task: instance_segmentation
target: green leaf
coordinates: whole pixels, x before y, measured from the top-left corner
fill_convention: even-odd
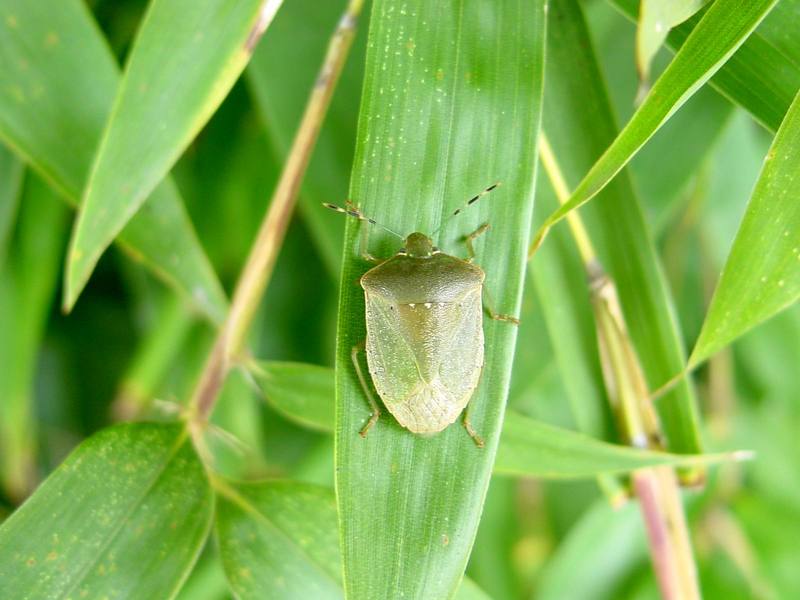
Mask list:
[[[331,491],[312,485],[289,482],[275,481],[261,483],[219,484],[216,529],[222,563],[233,592],[239,599],[278,598],[289,600],[296,598],[343,598],[335,498]]]
[[[590,478],[600,475],[622,473],[649,466],[668,465],[688,466],[730,460],[734,454],[676,455],[659,452],[647,452],[627,446],[610,444],[570,430],[546,424],[509,410],[506,414],[493,473],[551,479]],[[334,371],[329,368],[301,363],[259,362],[252,371],[258,383],[270,402],[289,418],[305,426],[322,431],[332,431],[334,426],[332,401],[334,396]]]
[[[82,444],[0,528],[0,575],[5,596],[22,600],[38,598],[90,598],[117,597],[150,599],[173,597],[193,565],[207,536],[211,521],[213,498],[203,468],[182,426],[141,423],[116,426],[100,432]]]
[[[0,265],[0,319],[4,323],[0,330],[0,364],[3,368],[0,380],[0,478],[3,487],[10,497],[21,500],[30,492],[37,479],[36,418],[34,404],[34,379],[40,348],[56,287],[66,237],[67,213],[49,187],[36,176],[29,175],[24,190],[19,191],[22,200],[14,236],[7,261]]]
[[[636,52],[637,66],[641,79],[646,80],[648,76],[652,59],[661,47],[670,30],[690,17],[704,6],[709,0],[642,0],[636,39]]]
[[[669,65],[656,82],[634,115],[574,190],[569,200],[547,218],[539,230],[534,243],[540,243],[547,230],[563,218],[566,214],[587,202],[603,189],[670,116],[676,111],[716,72],[744,41],[772,7],[777,0],[717,0],[706,13]]]
[[[65,307],[71,307],[88,279],[101,254],[138,210],[177,160],[181,153],[220,104],[247,63],[255,43],[274,15],[282,0],[247,0],[231,3],[226,0],[206,0],[200,3],[192,0],[153,0],[144,18],[132,50],[84,192],[71,243],[65,283]]]
[[[374,4],[369,34],[365,82],[350,197],[370,216],[399,232],[433,232],[445,216],[489,184],[502,179],[503,188],[450,223],[436,245],[452,253],[463,253],[458,238],[490,220],[493,230],[478,242],[477,261],[486,272],[486,287],[499,313],[519,313],[532,203],[532,178],[541,103],[544,27],[543,1],[523,4],[509,0],[488,4],[382,0]],[[500,431],[510,375],[516,331],[511,324],[486,320],[485,366],[481,383],[471,399],[472,423],[488,444],[479,450],[458,423],[429,438],[409,433],[385,413],[364,439],[357,435],[369,416],[369,406],[352,367],[351,349],[365,337],[363,293],[353,282],[367,269],[358,256],[358,222],[350,220],[346,232],[337,350],[337,493],[342,531],[345,586],[349,598],[417,597],[445,598],[453,595],[464,571],[475,533]],[[372,229],[370,251],[380,257],[398,249],[398,242],[378,229]]]
[[[778,128],[800,84],[800,37],[785,34],[790,31],[796,31],[800,24],[800,13],[797,0],[785,0],[779,2],[761,24],[710,80],[711,85],[747,110],[762,124],[773,131]],[[679,49],[689,36],[699,19],[695,17],[672,30],[668,37],[668,45],[674,49]],[[636,20],[638,0],[613,0],[623,13],[632,19]]]
[[[670,466],[687,466],[700,465],[729,460],[737,456],[724,454],[682,455],[640,450],[629,446],[609,444],[576,432],[549,425],[509,411],[503,430],[494,473],[548,479],[570,479],[591,478],[599,475],[620,474],[643,468],[661,465]]]
[[[628,173],[622,173],[605,188],[598,202],[586,206],[581,212],[603,265],[615,281],[628,327],[649,384],[654,389],[683,368],[685,361],[679,330],[653,242]],[[565,0],[551,7],[548,35],[548,84],[545,96],[544,128],[568,185],[575,185],[613,140],[617,132],[603,81],[580,8],[576,2]],[[576,412],[576,421],[583,432],[602,435],[602,423],[598,423],[598,408],[587,407],[586,402],[602,400],[602,392],[587,393],[603,384],[572,380],[601,376],[587,344],[597,345],[586,315],[588,290],[584,281],[576,276],[577,260],[567,252],[568,242],[564,240],[547,255],[545,246],[532,260],[532,267],[543,296],[542,301],[562,375],[575,406],[582,406],[583,416]],[[671,452],[697,454],[701,449],[696,402],[691,387],[684,381],[661,399],[657,405]],[[574,306],[583,316],[562,310],[562,306]],[[541,259],[546,265],[536,265]]]
[[[9,239],[15,220],[19,202],[23,170],[23,165],[4,146],[0,145],[0,268],[1,270],[6,258]]]
[[[218,501],[216,531],[222,563],[233,593],[241,600],[269,598],[291,599],[296,598],[343,598],[341,563],[335,497],[332,490],[314,485],[285,481],[270,481],[247,483],[237,483],[217,481]],[[487,598],[472,581],[464,580],[456,597],[461,600],[479,600]]]
[[[47,5],[23,0],[0,0],[0,136],[10,147],[63,193],[72,205],[77,205],[102,128],[111,106],[119,78],[114,60],[82,1],[66,0]],[[180,290],[192,304],[214,320],[221,321],[226,309],[226,299],[195,235],[174,185],[168,179],[153,192],[153,196],[137,214],[120,236],[120,242],[133,257],[143,262],[160,277]]]
[[[316,0],[292,0],[281,9],[256,50],[246,72],[248,83],[267,135],[278,157],[285,159],[302,116],[307,99],[325,55],[328,40],[335,29],[345,2],[320,2]],[[340,270],[344,225],[339,215],[319,209],[322,202],[343,202],[348,193],[348,176],[352,168],[358,109],[363,79],[363,60],[367,28],[360,26],[331,102],[303,183],[298,208],[326,265],[337,280]],[[366,9],[359,19],[367,22]],[[291,54],[292,61],[285,60]]]
[[[270,403],[284,415],[304,426],[323,431],[332,431],[334,426],[334,407],[335,389],[333,369],[304,363],[270,361],[257,363],[253,368],[253,372],[261,389]]]
[[[615,510],[601,499],[574,525],[548,562],[538,582],[535,598],[543,600],[561,600],[567,598],[579,598],[583,600],[598,600],[618,597],[618,587],[637,565],[647,560],[646,548],[641,519],[635,503],[629,503]],[[597,573],[602,573],[603,577],[597,577]]]
[[[776,135],[767,157],[715,292],[699,337],[689,362],[690,367],[695,366],[748,330],[795,302],[800,296],[800,204],[797,200],[800,192],[800,94],[798,94]]]

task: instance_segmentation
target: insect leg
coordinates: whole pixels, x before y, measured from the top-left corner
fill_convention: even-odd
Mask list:
[[[495,312],[492,307],[494,305],[489,292],[485,285],[483,288],[484,302],[484,306],[486,311],[493,320],[508,322],[514,325],[518,326],[520,323],[519,319],[511,315],[501,314]]]
[[[370,405],[372,412],[369,420],[359,433],[362,437],[366,437],[367,432],[377,421],[381,413],[380,409],[371,392],[360,365],[358,358],[359,353],[364,351],[365,347],[365,340],[351,348],[351,359],[354,365],[358,379]]]
[[[463,413],[462,423],[465,429],[468,434],[472,439],[478,448],[484,448],[484,440],[474,429],[469,418],[469,412],[472,403],[468,404]]]
[[[490,227],[490,223],[485,223],[477,229],[465,237],[465,242],[467,249],[468,255],[466,260],[469,262],[472,262],[475,256],[473,241],[481,235],[485,233]]]

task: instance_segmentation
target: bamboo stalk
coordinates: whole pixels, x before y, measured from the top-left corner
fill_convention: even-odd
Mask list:
[[[596,325],[604,382],[620,429],[629,444],[639,448],[662,449],[662,436],[659,423],[635,349],[629,337],[614,282],[604,270],[595,252],[578,212],[574,211],[567,214],[568,223],[586,270]],[[700,598],[696,568],[676,475],[671,467],[640,469],[632,474],[633,487],[638,500],[647,532],[652,562],[662,597],[668,600],[692,600]],[[561,204],[569,198],[569,189],[547,138],[543,133],[540,142],[540,158]]]
[[[206,424],[228,372],[244,348],[247,333],[270,278],[296,203],[297,196],[331,99],[355,35],[357,21],[363,5],[363,0],[351,0],[348,5],[331,39],[321,68],[310,95],[304,114],[276,189],[235,289],[230,310],[211,351],[189,405],[189,424],[197,443]]]

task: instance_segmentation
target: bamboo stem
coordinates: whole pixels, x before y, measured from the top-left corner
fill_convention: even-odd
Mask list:
[[[243,349],[249,327],[269,281],[293,211],[299,190],[322,124],[354,37],[358,18],[363,5],[363,0],[351,0],[346,9],[332,37],[320,71],[310,95],[304,114],[270,205],[236,286],[230,310],[211,351],[189,406],[190,425],[194,434],[202,431],[214,406],[221,387],[230,368]]]
[[[622,431],[628,442],[635,447],[660,449],[662,437],[658,420],[636,352],[629,337],[614,282],[605,272],[597,257],[586,229],[576,211],[567,214],[567,219],[587,273],[597,330],[603,375],[608,395]],[[653,566],[663,598],[670,600],[692,600],[700,598],[696,569],[675,471],[667,466],[640,470],[632,474],[632,481],[646,527]],[[567,184],[547,138],[543,133],[540,142],[540,158],[560,203],[564,204],[570,196]],[[531,254],[538,247],[535,242]]]

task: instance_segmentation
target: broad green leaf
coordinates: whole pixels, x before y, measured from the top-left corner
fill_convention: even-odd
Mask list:
[[[670,29],[688,19],[706,4],[709,0],[641,0],[636,40],[636,60],[641,80],[646,81],[649,75],[651,61],[664,42]]]
[[[304,363],[297,363],[272,361],[257,363],[252,370],[267,400],[284,415],[302,425],[323,431],[332,431],[334,426],[334,407],[335,389],[333,369]]]
[[[307,98],[325,54],[327,43],[345,7],[345,1],[291,0],[281,9],[256,50],[246,72],[248,82],[266,133],[278,156],[283,159],[288,152],[296,129],[300,122]],[[359,29],[330,105],[303,183],[298,207],[324,262],[335,278],[339,276],[344,225],[339,215],[320,209],[321,202],[342,203],[347,196],[348,184],[355,144],[357,116],[363,78],[363,63],[367,26]],[[359,20],[364,23],[369,22],[366,7]],[[293,56],[291,61],[285,60],[288,55]]]
[[[697,365],[746,331],[790,305],[800,297],[800,204],[797,200],[800,193],[800,94],[798,94],[776,135],[767,157],[716,289],[698,340],[689,362],[690,367]]]
[[[458,239],[489,220],[493,230],[477,243],[477,261],[486,272],[486,287],[499,313],[518,313],[532,203],[533,172],[541,102],[544,28],[544,2],[521,4],[508,0],[487,4],[384,0],[374,3],[369,33],[365,81],[350,196],[369,216],[400,232],[433,232],[447,215],[489,184],[501,179],[504,187],[450,223],[434,242],[449,252],[464,255]],[[347,228],[342,276],[337,353],[336,470],[346,590],[349,598],[416,597],[451,598],[464,571],[477,526],[500,431],[510,376],[516,330],[511,324],[486,320],[485,369],[471,401],[471,421],[487,443],[479,450],[458,423],[429,438],[405,431],[386,412],[364,439],[357,434],[369,417],[369,406],[351,363],[351,349],[365,337],[363,291],[353,283],[368,267],[358,256],[359,223],[351,218]],[[383,258],[401,244],[378,228],[370,230],[370,252]]]
[[[7,253],[8,242],[16,217],[19,202],[23,171],[23,165],[13,155],[10,151],[0,144],[0,269],[2,269]]]
[[[148,599],[173,597],[191,569],[207,536],[211,521],[213,498],[204,470],[182,426],[140,423],[116,426],[102,431],[79,446],[22,507],[0,527],[0,578],[5,596],[19,600],[116,597]]]
[[[18,154],[61,191],[72,205],[77,205],[103,125],[108,115],[119,78],[114,60],[82,1],[66,0],[46,4],[21,0],[0,0],[0,137]],[[174,185],[168,179],[153,192],[153,196],[120,235],[120,242],[126,250],[164,280],[181,291],[188,300],[213,320],[220,322],[226,309],[226,299],[195,235]]]
[[[796,0],[784,0],[779,2],[761,24],[710,80],[711,85],[748,111],[764,126],[774,131],[778,128],[800,85],[800,37],[786,32],[795,32],[800,25],[800,2]],[[670,31],[667,44],[676,51],[684,43],[699,20],[697,16]],[[636,20],[638,0],[611,0],[626,16]]]
[[[65,284],[65,306],[71,307],[88,279],[101,254],[138,210],[222,101],[245,66],[260,35],[268,25],[283,0],[247,0],[231,3],[226,0],[152,0],[135,41],[83,195],[71,242]]]
[[[314,598],[344,598],[335,497],[332,490],[314,485],[285,481],[266,481],[251,483],[234,483],[221,482],[218,486],[218,503],[216,531],[222,563],[234,595],[240,600],[274,598],[284,600]],[[456,597],[460,600],[481,600],[487,598],[472,581],[464,580]]]
[[[670,116],[676,111],[716,72],[744,41],[778,0],[717,0],[706,13],[669,65],[656,82],[634,115],[574,190],[569,200],[547,218],[537,233],[534,244],[540,243],[547,230],[563,218],[566,214],[587,202],[603,189]]]
[[[627,325],[650,386],[654,389],[682,369],[685,362],[679,330],[654,246],[636,194],[627,173],[622,173],[605,188],[598,202],[589,205],[581,211],[602,263],[616,283]],[[545,96],[544,128],[568,185],[574,186],[616,136],[611,108],[581,12],[576,2],[565,0],[551,7],[548,35],[548,83]],[[542,266],[537,266],[539,252],[532,259],[532,267],[543,294],[559,294],[550,299],[542,299],[558,361],[574,405],[590,416],[599,409],[584,406],[591,398],[580,395],[603,384],[575,381],[571,378],[600,376],[586,343],[597,344],[585,316],[575,316],[560,309],[564,304],[586,312],[588,303],[579,299],[588,296],[586,284],[574,275],[577,260],[564,250],[566,241],[559,243],[560,255],[542,248]],[[686,381],[659,400],[658,407],[671,452],[698,454],[701,446],[697,422],[697,406],[691,388]],[[602,430],[587,428],[598,419],[575,414],[581,431],[597,436]],[[593,392],[591,401],[602,399],[602,393]],[[573,367],[571,363],[579,360],[581,365]]]
[[[54,193],[36,176],[28,175],[24,191],[18,190],[21,200],[20,212],[7,259],[0,267],[0,344],[0,472],[3,489],[13,498],[22,499],[30,492],[37,479],[37,467],[36,420],[34,406],[34,378],[40,347],[58,280],[58,275],[66,239],[67,212]]]
[[[650,466],[667,465],[689,466],[723,461],[735,458],[736,454],[676,455],[658,452],[646,452],[627,446],[610,444],[586,435],[535,420],[513,411],[508,411],[505,417],[493,473],[551,479],[589,478],[601,475],[623,473]],[[332,404],[334,393],[334,372],[329,368],[301,363],[258,362],[251,371],[270,402],[289,418],[303,425],[322,431],[332,431],[334,427]]]
[[[329,490],[315,486],[290,482],[276,481],[219,486],[216,530],[222,562],[233,592],[240,599],[280,598],[287,600],[304,598],[342,598],[341,567],[334,495]]]

